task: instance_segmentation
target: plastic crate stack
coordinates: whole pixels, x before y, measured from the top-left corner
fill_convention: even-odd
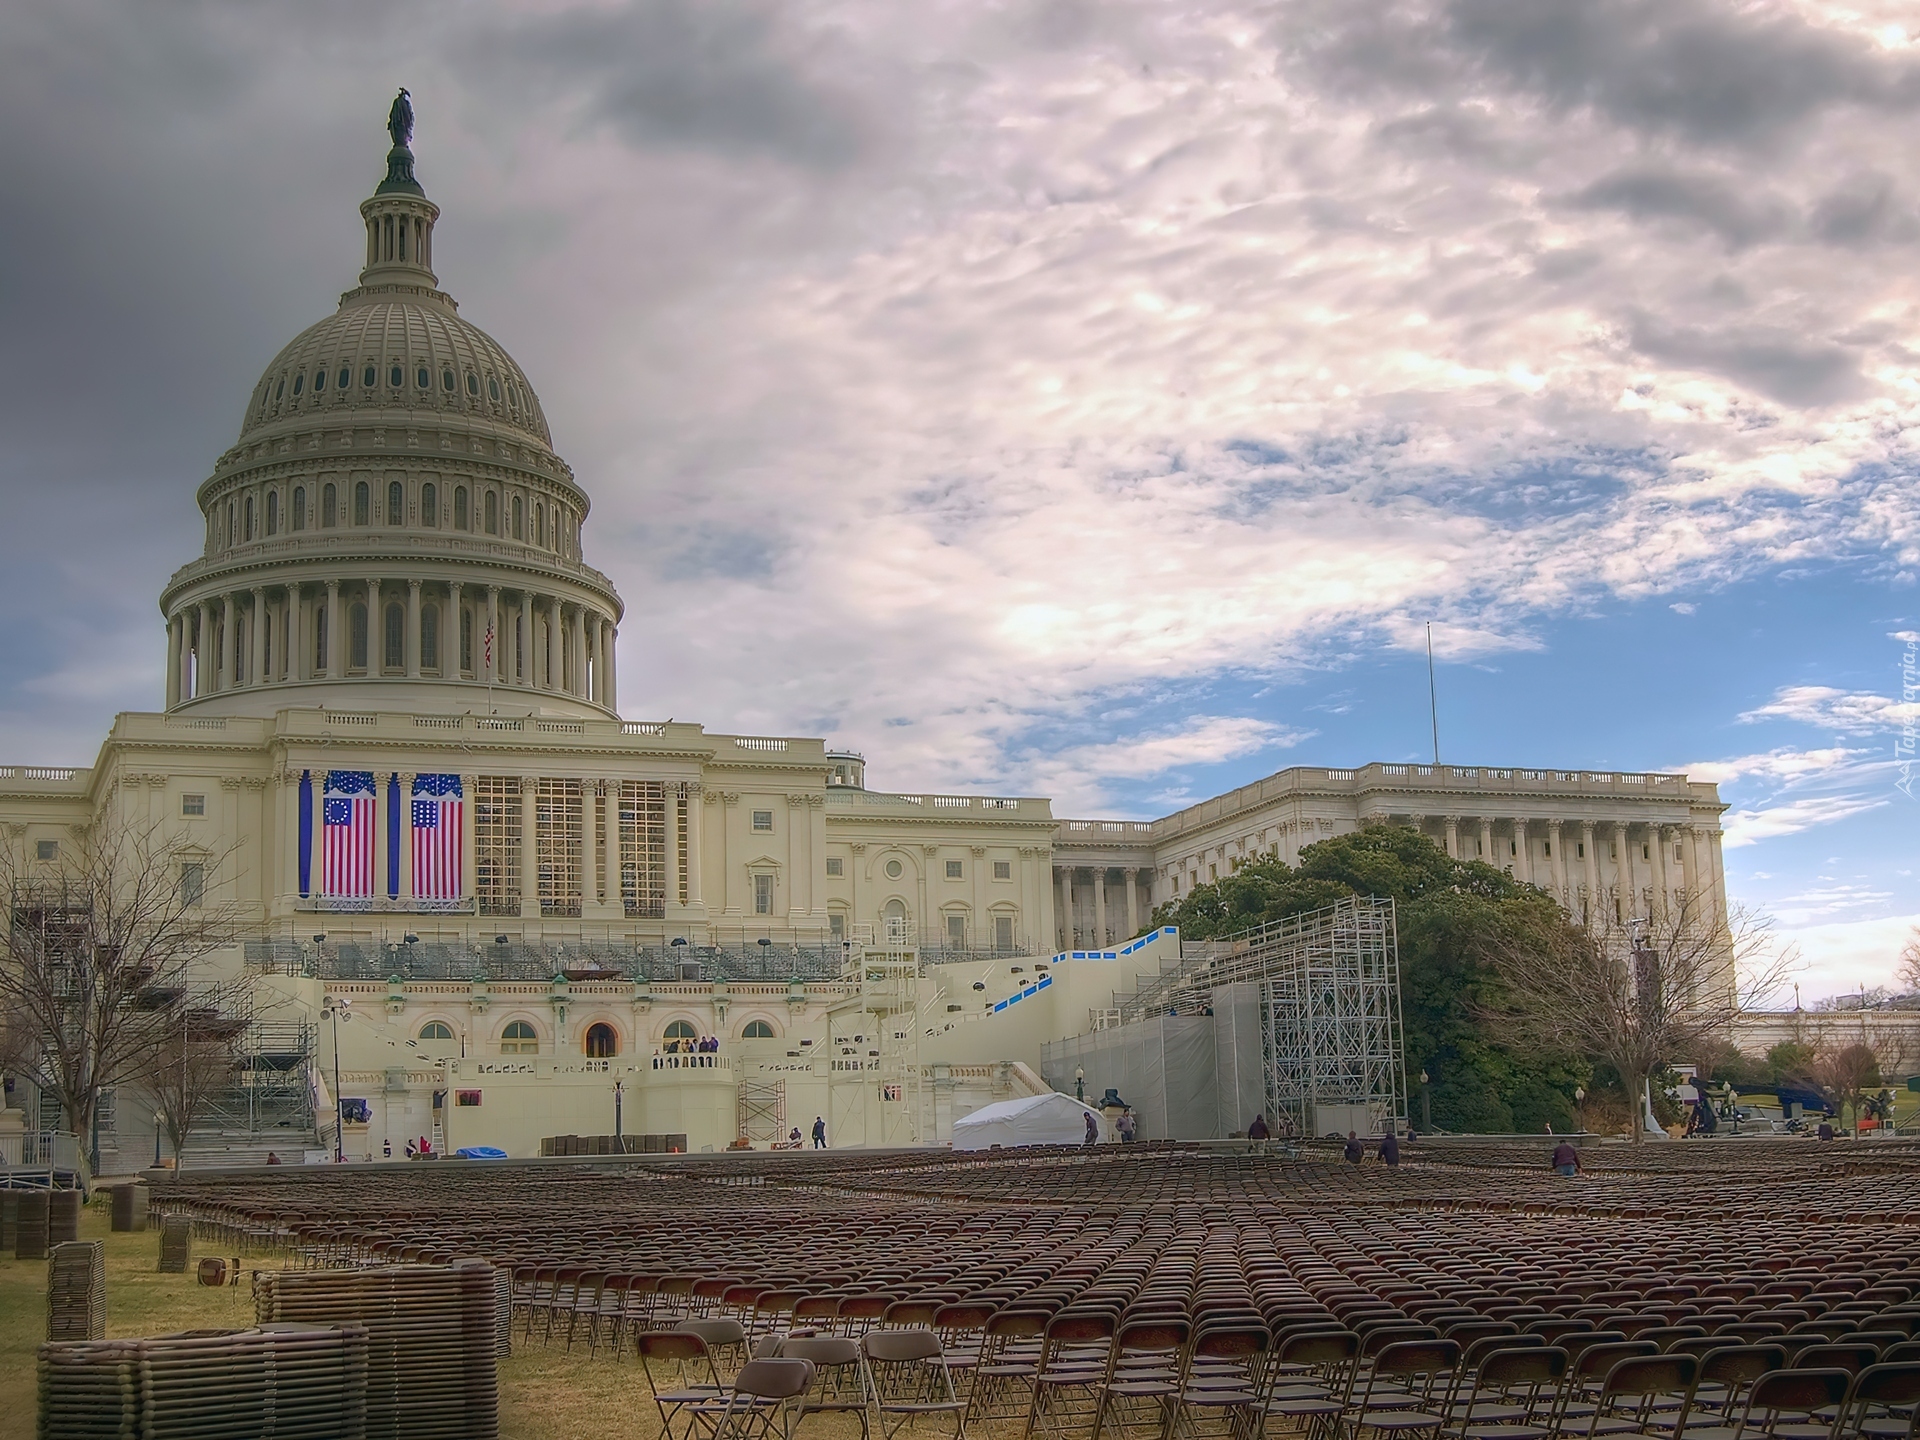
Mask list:
[[[97,1340],[104,1337],[106,1293],[103,1246],[98,1242],[70,1241],[53,1246],[49,1262],[47,1339],[51,1342]]]
[[[167,1215],[162,1218],[158,1268],[161,1273],[183,1273],[187,1271],[191,1255],[192,1221],[187,1215]]]
[[[48,1343],[40,1349],[38,1436],[47,1440],[252,1440],[264,1434],[287,1440],[364,1440],[367,1346],[365,1327],[286,1325],[232,1331],[194,1332],[151,1339]]]
[[[409,1265],[358,1270],[262,1272],[254,1295],[258,1320],[365,1325],[368,1334],[366,1425],[367,1440],[494,1439],[498,1434],[498,1394],[496,1360],[500,1332],[494,1268],[481,1260],[445,1266]]]

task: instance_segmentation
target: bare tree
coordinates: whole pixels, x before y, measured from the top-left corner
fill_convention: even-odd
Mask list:
[[[1502,980],[1503,997],[1482,1007],[1483,1016],[1514,1043],[1574,1054],[1613,1066],[1627,1088],[1629,1108],[1638,1117],[1642,1094],[1653,1077],[1671,1064],[1691,1062],[1729,1031],[1740,1013],[1777,988],[1795,960],[1792,950],[1777,950],[1767,926],[1746,911],[1728,914],[1725,924],[1699,897],[1688,895],[1646,921],[1614,922],[1605,907],[1595,907],[1594,923],[1586,927],[1567,919],[1540,930],[1489,937],[1482,949]],[[1631,1129],[1636,1142],[1644,1137],[1637,1117]]]
[[[26,862],[0,849],[0,884],[8,899],[4,960],[0,965],[0,1019],[5,1045],[0,1061],[26,1074],[59,1102],[68,1125],[85,1143],[91,1135],[103,1088],[120,1085],[144,1088],[168,1057],[166,1041],[179,1024],[189,970],[196,961],[233,942],[237,907],[224,900],[223,868],[231,852],[211,853],[150,823],[104,817],[56,860]]]
[[[1883,1084],[1880,1059],[1871,1045],[1858,1041],[1827,1047],[1817,1054],[1811,1068],[1814,1081],[1833,1103],[1844,1119],[1850,1110],[1857,1125],[1868,1093],[1876,1090]]]
[[[1895,975],[1901,993],[1910,994],[1920,990],[1920,927],[1916,927],[1903,946],[1899,954]]]
[[[189,990],[168,1016],[168,1024],[141,1088],[158,1112],[179,1166],[188,1136],[212,1100],[232,1085],[239,1059],[238,1042],[249,1024],[243,1007],[247,994],[244,984],[218,984]]]

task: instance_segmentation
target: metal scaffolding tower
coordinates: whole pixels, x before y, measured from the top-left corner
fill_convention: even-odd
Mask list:
[[[877,939],[862,925],[847,945],[843,979],[858,985],[858,990],[829,1009],[829,1143],[838,1146],[892,1147],[919,1144],[922,1079],[918,983],[919,957],[916,945],[902,927],[893,924]]]
[[[1245,958],[1261,970],[1262,1034],[1268,1101],[1275,1114],[1288,1117],[1301,1135],[1378,1134],[1386,1127],[1405,1128],[1405,1088],[1398,962],[1391,900],[1351,900],[1249,932]]]
[[[1134,994],[1116,996],[1116,1020],[1125,1024],[1158,1015],[1214,1013],[1217,990],[1244,984],[1257,985],[1265,1095],[1268,1115],[1288,1121],[1300,1135],[1377,1134],[1389,1123],[1404,1129],[1405,1089],[1398,964],[1392,901],[1381,899],[1352,899],[1184,950],[1181,961],[1158,976],[1141,976]]]

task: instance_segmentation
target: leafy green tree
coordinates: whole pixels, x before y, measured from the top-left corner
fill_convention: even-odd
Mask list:
[[[1403,827],[1371,826],[1305,847],[1295,868],[1272,856],[1257,859],[1157,910],[1152,923],[1177,925],[1186,939],[1217,938],[1359,895],[1395,900],[1408,1092],[1417,1096],[1418,1075],[1427,1072],[1433,1123],[1444,1130],[1540,1133],[1548,1124],[1561,1131],[1576,1127],[1571,1095],[1590,1075],[1576,1057],[1501,1044],[1480,1017],[1497,1006],[1499,977],[1480,957],[1491,933],[1516,939],[1564,921],[1552,899],[1484,862],[1455,860],[1419,833]]]

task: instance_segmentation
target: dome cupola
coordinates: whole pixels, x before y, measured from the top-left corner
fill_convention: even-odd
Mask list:
[[[462,317],[432,270],[438,210],[414,174],[412,101],[402,89],[388,115],[387,175],[361,207],[366,263],[334,313],[297,336],[268,366],[251,396],[238,439],[197,492],[207,531],[203,556],[174,574],[161,598],[169,629],[168,708],[215,714],[266,713],[291,706],[603,715],[615,712],[614,633],[623,608],[607,577],[583,563],[581,536],[590,501],[552,445],[545,417],[524,372],[494,339]]]

